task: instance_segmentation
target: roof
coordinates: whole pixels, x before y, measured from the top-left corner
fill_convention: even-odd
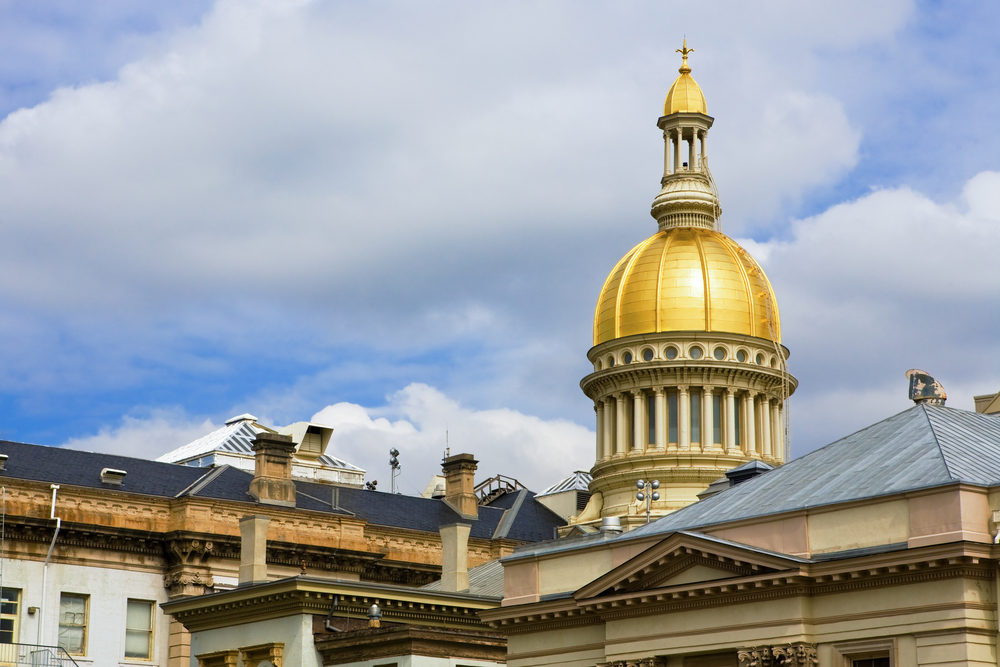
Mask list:
[[[589,485],[592,480],[592,476],[589,472],[577,470],[573,472],[571,475],[548,487],[536,495],[543,496],[569,491],[589,491]]]
[[[791,511],[883,496],[959,482],[982,486],[1000,486],[1000,418],[941,406],[919,404],[759,476],[682,509],[628,533],[628,537],[670,532]]]
[[[0,474],[0,479],[11,478],[167,498],[200,497],[258,504],[248,493],[253,474],[230,466],[203,468],[116,455],[5,441],[0,441],[0,453],[7,456],[6,468]],[[295,479],[297,509],[357,516],[371,524],[436,533],[441,525],[465,521],[443,500],[374,491]],[[533,493],[523,490],[500,498],[489,505],[479,507],[479,518],[471,523],[470,537],[487,539],[500,538],[526,542],[550,539],[557,527],[566,522],[536,501]],[[121,485],[101,483],[100,472],[105,468],[124,470],[126,475]]]
[[[665,116],[673,113],[684,112],[691,112],[707,114],[707,105],[703,94],[699,86],[690,74],[691,70],[687,61],[687,54],[695,50],[687,48],[685,39],[683,50],[679,50],[682,54],[682,65],[678,70],[680,74],[674,82],[669,90],[664,103],[663,114]]]
[[[504,583],[503,566],[499,560],[493,560],[469,569],[469,589],[463,593],[501,599],[504,594]],[[442,580],[437,580],[421,587],[423,590],[438,591],[442,590]]]
[[[639,539],[798,510],[868,499],[958,483],[989,487],[1000,486],[1000,417],[923,403],[919,404],[767,472],[621,535],[598,534],[519,547],[509,560],[584,548],[603,542]]]
[[[256,423],[253,415],[242,415],[237,418],[230,419],[224,426],[180,447],[160,456],[155,460],[163,462],[181,462],[190,460],[219,451],[228,452],[253,457],[252,443],[258,433],[273,431]],[[364,472],[362,468],[338,458],[324,454],[315,459],[324,466]]]

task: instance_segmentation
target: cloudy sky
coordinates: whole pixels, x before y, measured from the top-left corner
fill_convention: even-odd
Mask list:
[[[153,458],[246,411],[273,425],[311,419],[335,426],[334,451],[386,483],[386,449],[401,449],[403,491],[421,490],[445,447],[478,455],[482,475],[511,474],[537,489],[593,462],[593,410],[581,391],[596,294],[616,259],[656,229],[648,211],[661,174],[662,142],[655,123],[680,60],[674,52],[684,35],[695,49],[690,62],[716,119],[709,145],[724,210],[721,227],[758,257],[774,284],[798,389],[791,406],[792,452],[798,455],[907,407],[905,370],[922,367],[944,383],[952,407],[971,408],[973,395],[1000,389],[1000,4],[978,2],[628,2],[146,2],[0,2],[0,438]]]

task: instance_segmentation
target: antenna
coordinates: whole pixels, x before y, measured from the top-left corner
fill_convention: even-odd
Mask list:
[[[444,454],[444,458],[448,458],[450,455],[449,432],[447,428],[446,429],[446,445]]]
[[[389,453],[390,457],[389,460],[391,479],[391,492],[395,495],[397,492],[397,480],[401,466],[398,459],[399,454],[399,450],[395,448],[390,448]]]

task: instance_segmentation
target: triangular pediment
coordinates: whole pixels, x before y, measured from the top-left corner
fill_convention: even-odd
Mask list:
[[[703,583],[744,579],[799,570],[805,561],[729,541],[689,532],[674,533],[578,590],[574,596],[577,600],[696,585]]]

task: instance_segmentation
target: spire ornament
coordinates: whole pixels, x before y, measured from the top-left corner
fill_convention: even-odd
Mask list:
[[[688,54],[694,52],[693,48],[689,49],[686,44],[686,35],[683,40],[683,44],[681,49],[676,49],[675,52],[682,54],[682,64],[678,71],[682,74],[689,74],[691,70],[687,62]]]

